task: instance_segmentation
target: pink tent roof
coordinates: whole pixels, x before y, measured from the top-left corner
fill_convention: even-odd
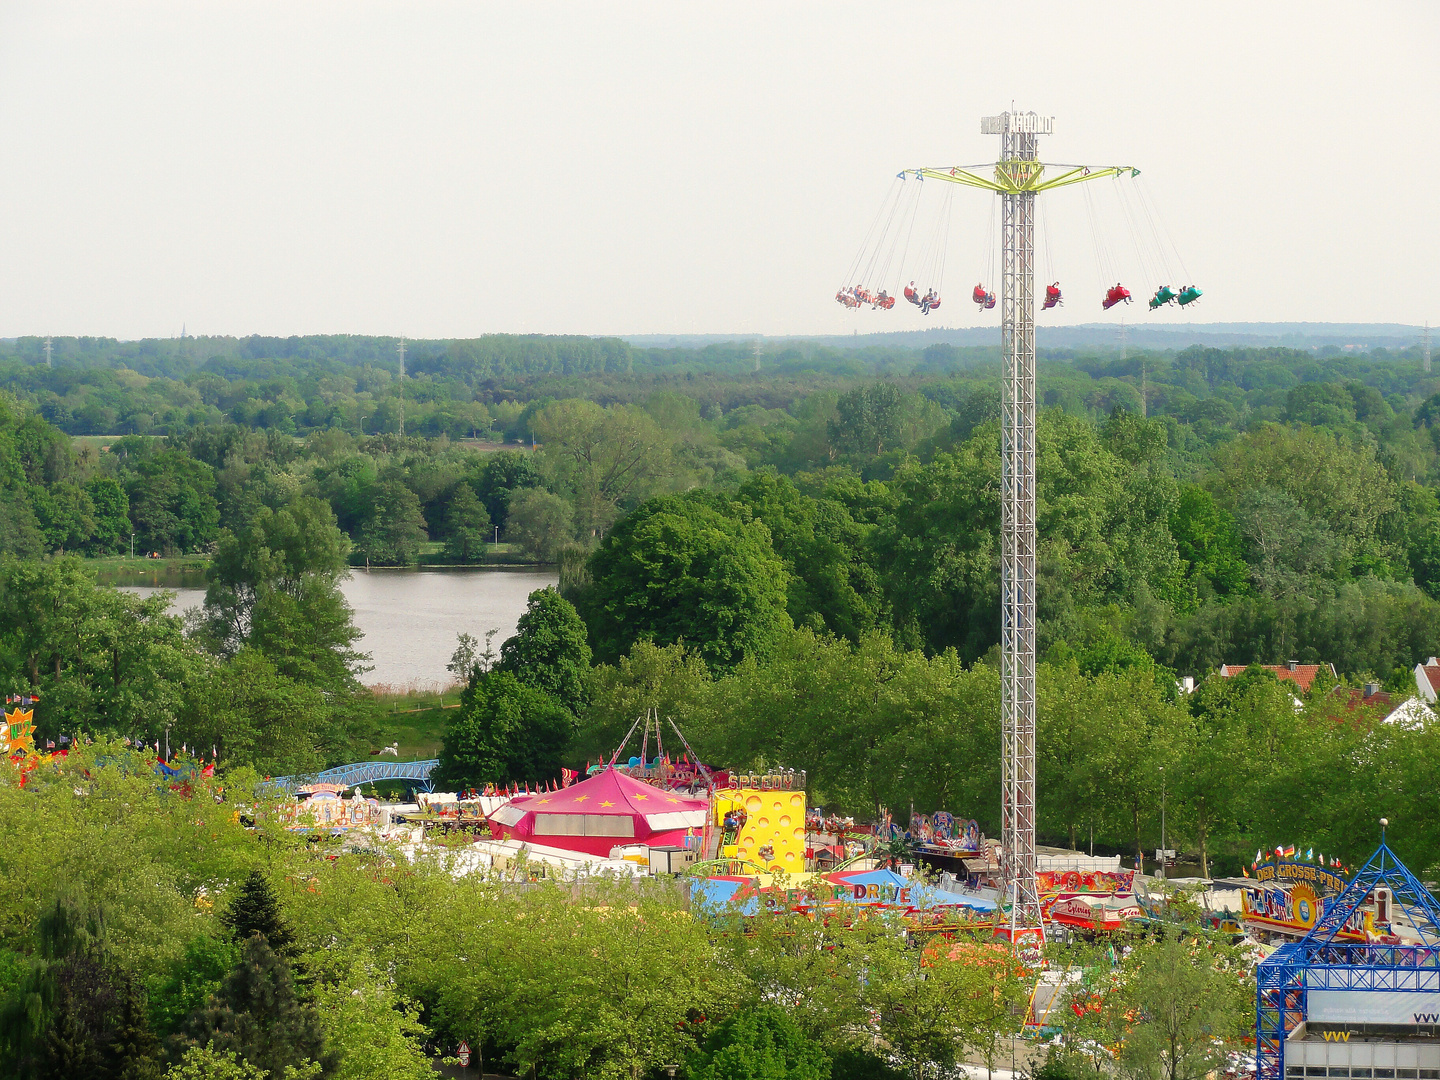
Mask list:
[[[707,808],[707,801],[667,792],[636,780],[612,768],[571,786],[557,791],[518,796],[510,804],[521,808],[552,813],[631,813],[644,815]]]
[[[490,819],[502,826],[506,838],[531,839],[556,847],[605,855],[614,847],[630,843],[666,845],[683,838],[687,831],[703,829],[709,806],[708,800],[686,797],[645,784],[611,768],[563,790],[518,796],[492,814]],[[595,818],[630,818],[629,826],[597,827]],[[564,815],[570,824],[560,828],[563,823],[548,815]]]

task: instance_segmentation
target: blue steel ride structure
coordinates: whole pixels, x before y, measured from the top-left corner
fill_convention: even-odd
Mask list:
[[[1257,969],[1256,1043],[1257,1080],[1285,1080],[1285,1054],[1287,1037],[1309,1016],[1310,991],[1440,994],[1440,907],[1425,887],[1391,851],[1382,833],[1380,845],[1312,929],[1300,941],[1279,946]],[[1358,943],[1337,940],[1337,933],[1349,926],[1364,905],[1384,903],[1388,921],[1400,913],[1419,941]]]

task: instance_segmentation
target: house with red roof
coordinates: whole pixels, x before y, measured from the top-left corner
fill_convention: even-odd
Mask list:
[[[1427,703],[1434,704],[1440,696],[1440,662],[1434,655],[1421,664],[1417,664],[1414,670],[1417,693],[1420,698]]]
[[[1262,665],[1222,664],[1219,670],[1220,676],[1228,678],[1240,675],[1250,666],[1256,666],[1271,672],[1280,682],[1293,682],[1300,693],[1307,693],[1317,675],[1322,671],[1327,671],[1332,679],[1337,677],[1333,664],[1301,664],[1293,660],[1283,665]]]

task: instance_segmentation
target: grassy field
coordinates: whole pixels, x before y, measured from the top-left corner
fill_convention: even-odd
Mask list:
[[[446,719],[460,703],[460,690],[456,688],[444,693],[400,694],[378,692],[374,695],[382,710],[379,715],[379,743],[384,747],[398,742],[399,759],[434,757],[440,749]]]
[[[169,588],[193,587],[202,589],[205,585],[204,574],[209,564],[208,555],[190,555],[180,557],[152,559],[142,557],[114,556],[86,558],[86,565],[95,572],[99,584],[124,585],[151,585]]]

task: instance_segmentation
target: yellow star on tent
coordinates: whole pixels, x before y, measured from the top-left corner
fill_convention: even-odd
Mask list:
[[[580,803],[585,801],[590,797],[587,795],[575,798],[575,803]]]
[[[638,800],[644,800],[648,799],[648,795],[643,794],[639,794],[634,797]]]
[[[612,801],[603,801],[598,806],[602,808],[611,807],[615,805]]]
[[[538,801],[537,805],[543,805],[553,801],[547,798],[548,799],[542,799]]]

